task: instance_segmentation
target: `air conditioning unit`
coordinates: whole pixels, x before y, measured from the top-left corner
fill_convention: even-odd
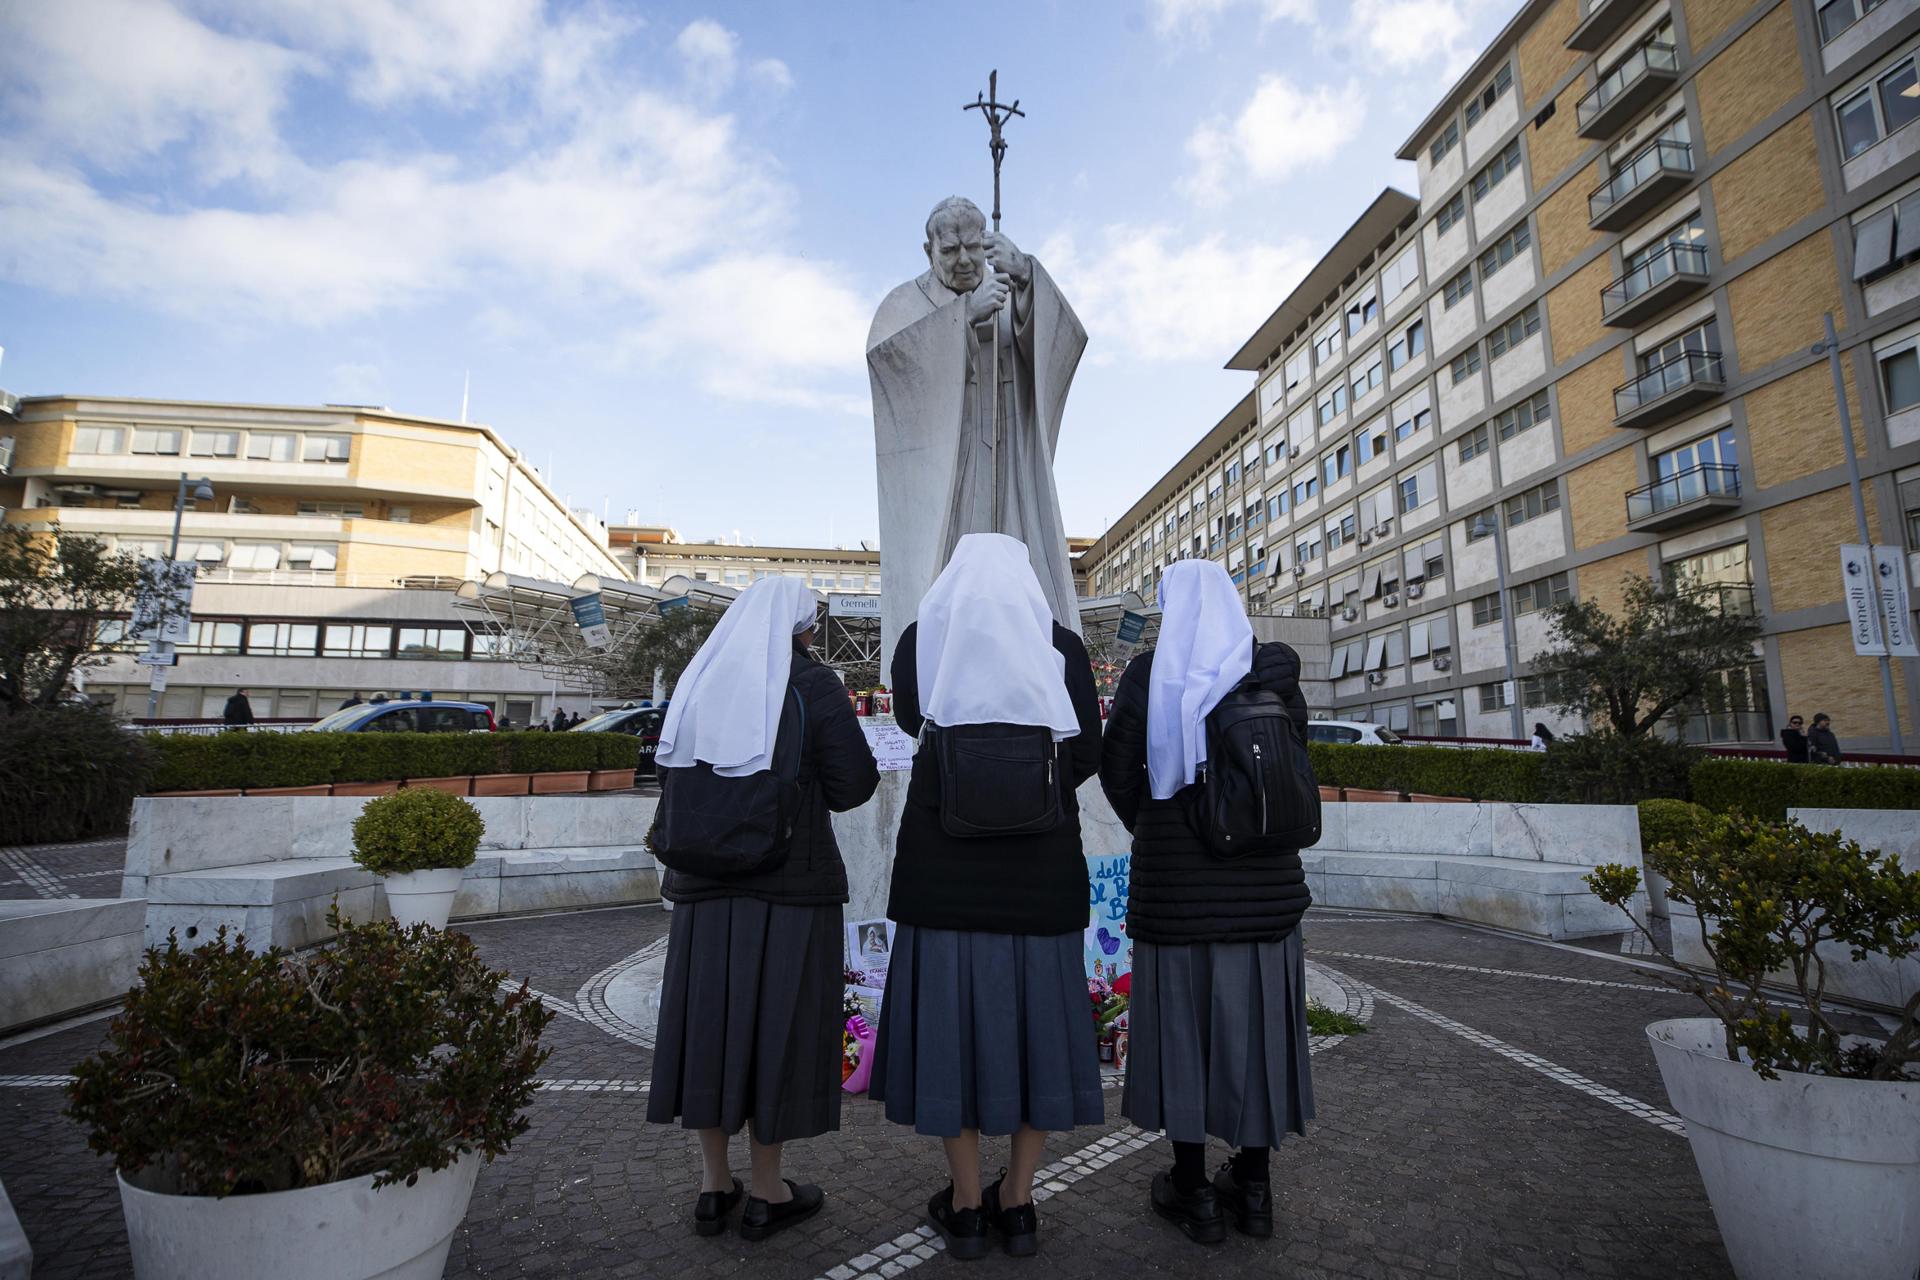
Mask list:
[[[1451,660],[1449,656],[1443,654],[1435,656],[1432,660],[1434,670],[1442,672],[1448,671],[1451,666]]]
[[[1290,447],[1288,456],[1291,458],[1298,458],[1303,450],[1301,445],[1295,444]]]
[[[1303,577],[1307,571],[1304,566],[1295,566],[1292,571],[1293,576],[1297,578]]]
[[[1386,678],[1385,673],[1377,671],[1367,673],[1367,682],[1371,685],[1378,685],[1384,683]]]
[[[55,486],[57,492],[65,495],[91,497],[97,495],[100,491],[97,485],[83,483],[63,483]]]
[[[1373,535],[1370,530],[1360,534],[1358,540],[1361,545],[1369,545],[1373,540]]]
[[[1389,593],[1384,596],[1382,603],[1385,607],[1390,608],[1397,607],[1400,602],[1399,594],[1395,593]]]
[[[1378,537],[1387,535],[1389,528],[1387,524],[1383,523],[1370,528],[1370,533],[1374,536]]]
[[[1424,587],[1418,583],[1411,583],[1406,588],[1405,592],[1407,599],[1411,600],[1420,599],[1424,592]]]
[[[1342,609],[1342,616],[1345,621],[1351,622],[1357,620],[1358,616],[1358,610],[1353,607],[1349,606]]]

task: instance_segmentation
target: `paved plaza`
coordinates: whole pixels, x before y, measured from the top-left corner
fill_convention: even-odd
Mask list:
[[[1317,1122],[1275,1155],[1278,1237],[1265,1245],[1230,1234],[1226,1244],[1206,1251],[1144,1211],[1151,1174],[1171,1161],[1165,1142],[1127,1126],[1111,1087],[1105,1123],[1053,1138],[1043,1184],[1041,1258],[1022,1263],[994,1254],[977,1269],[1075,1276],[1212,1273],[1302,1277],[1473,1276],[1728,1276],[1728,1265],[1678,1121],[1671,1115],[1642,1030],[1651,1020],[1694,1013],[1691,1003],[1599,942],[1579,951],[1432,920],[1313,911],[1304,926],[1316,993],[1364,1021],[1366,1033],[1314,1044]],[[865,1098],[849,1098],[839,1134],[790,1149],[789,1173],[824,1185],[830,1198],[821,1216],[762,1245],[694,1237],[685,1225],[698,1164],[692,1135],[643,1123],[651,1037],[644,1008],[669,917],[655,905],[465,924],[490,962],[530,982],[559,1012],[529,1135],[483,1174],[446,1274],[458,1277],[732,1275],[843,1280],[953,1266],[921,1220],[921,1205],[944,1180],[937,1144],[890,1126]],[[61,1114],[60,1077],[99,1042],[106,1023],[98,1018],[0,1046],[0,1174],[36,1250],[36,1280],[127,1275],[126,1245],[111,1170]],[[89,866],[98,849],[34,850],[34,863]]]

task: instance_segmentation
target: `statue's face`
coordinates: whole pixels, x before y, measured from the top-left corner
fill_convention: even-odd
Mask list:
[[[984,222],[963,213],[959,217],[943,216],[934,223],[932,238],[925,247],[934,272],[944,285],[955,292],[970,292],[982,282],[986,274],[985,231]]]

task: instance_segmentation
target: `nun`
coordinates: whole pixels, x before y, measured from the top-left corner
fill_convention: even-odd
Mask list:
[[[782,1178],[783,1144],[839,1129],[841,1102],[843,909],[849,885],[829,814],[863,805],[879,783],[876,764],[838,676],[811,656],[818,601],[797,579],[771,578],[753,584],[734,601],[679,680],[662,727],[657,761],[665,770],[707,763],[721,776],[742,776],[769,769],[777,745],[801,737],[797,782],[802,796],[788,853],[769,870],[716,880],[668,869],[661,890],[672,906],[647,1120],[696,1130],[704,1163],[692,1224],[699,1235],[719,1235],[744,1197],[738,1231],[747,1240],[761,1240],[820,1211],[823,1192]],[[743,1187],[729,1163],[729,1139],[750,1123],[750,1187]]]
[[[1207,560],[1182,560],[1168,567],[1159,590],[1162,615],[1157,647],[1132,660],[1120,680],[1107,722],[1100,767],[1101,787],[1133,837],[1127,928],[1134,942],[1128,1063],[1122,1111],[1137,1127],[1169,1135],[1175,1162],[1151,1180],[1150,1206],[1197,1242],[1223,1241],[1227,1218],[1246,1235],[1266,1238],[1274,1228],[1268,1159],[1286,1133],[1302,1134],[1313,1113],[1301,920],[1311,900],[1297,850],[1224,861],[1211,853],[1191,824],[1180,792],[1193,785],[1206,754],[1205,717],[1248,675],[1280,698],[1304,744],[1307,709],[1299,687],[1300,658],[1284,643],[1257,644],[1239,595],[1223,568]],[[1211,1181],[1206,1174],[1207,1138],[1219,1138],[1237,1149]]]
[[[1073,790],[1098,768],[1100,718],[1089,658],[1080,638],[1054,621],[1024,544],[1003,534],[965,535],[897,643],[892,666],[895,714],[900,728],[919,739],[900,825],[888,912],[897,928],[869,1092],[892,1121],[943,1141],[951,1181],[928,1202],[928,1216],[957,1260],[981,1258],[997,1232],[1007,1253],[1025,1257],[1038,1251],[1032,1187],[1048,1133],[1102,1121],[1104,1107],[1082,950],[1089,886]],[[1029,796],[995,794],[996,772],[969,775],[957,760],[942,766],[941,736],[978,741],[997,732],[1028,744],[1058,804],[1049,826],[1004,835],[956,834],[957,816],[1025,812]],[[981,1186],[981,1135],[1010,1137],[1010,1155],[998,1181]]]

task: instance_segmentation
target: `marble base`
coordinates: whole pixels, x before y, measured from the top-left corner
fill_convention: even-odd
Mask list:
[[[30,1280],[32,1269],[32,1251],[23,1229],[2,1185],[0,1185],[0,1280]]]
[[[140,900],[49,900],[0,901],[0,1031],[50,1019],[113,1000],[125,992],[135,979],[142,950],[142,926],[147,904]]]

